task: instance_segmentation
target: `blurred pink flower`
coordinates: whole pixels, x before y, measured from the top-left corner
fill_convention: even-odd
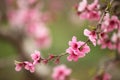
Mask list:
[[[67,68],[65,65],[61,65],[56,67],[53,69],[53,73],[52,76],[53,80],[66,80],[66,79],[71,73],[71,69]]]
[[[104,73],[100,75],[97,75],[94,80],[111,80],[112,76],[108,73]]]
[[[77,12],[80,18],[84,19],[93,20],[99,20],[101,12],[99,10],[100,5],[98,4],[98,0],[94,0],[94,2],[89,5],[88,3],[87,5],[87,0],[83,0],[82,3],[81,1],[77,7],[77,11],[79,12]]]
[[[114,15],[110,17],[111,16],[107,13],[105,17],[101,27],[102,29],[103,30],[107,32],[110,32],[114,30],[119,28],[120,26],[120,22],[117,16],[114,16]]]
[[[12,27],[17,27],[22,28],[24,26],[25,22],[25,17],[26,11],[24,10],[10,10],[12,11],[8,11],[8,20],[9,22]]]
[[[77,61],[80,58],[84,57],[86,53],[90,52],[90,49],[89,46],[87,44],[84,45],[84,42],[80,41],[77,42],[77,40],[75,36],[73,36],[72,41],[69,41],[69,48],[68,49],[66,49],[66,53],[68,53],[69,55],[67,58],[68,59],[68,61],[72,61],[72,60]],[[84,45],[84,46],[83,46]]]
[[[111,50],[115,49],[114,48],[113,44],[112,44],[111,40],[107,39],[99,39],[98,42],[99,46],[100,44],[102,49],[109,48]]]
[[[84,35],[88,37],[91,42],[92,42],[94,46],[96,46],[97,34],[95,31],[90,31],[87,29],[84,30]]]
[[[28,35],[34,38],[35,42],[36,42],[36,46],[42,48],[46,48],[50,46],[51,44],[51,37],[49,33],[49,31],[45,24],[43,23],[39,23],[41,22],[37,23],[33,23],[29,24],[26,28],[27,28]]]
[[[107,73],[106,72],[103,76],[103,80],[111,80],[111,75]]]
[[[120,31],[116,32],[118,33],[113,33],[112,37],[111,38],[112,43],[113,41],[114,47],[114,48],[118,50],[119,54],[120,52]]]

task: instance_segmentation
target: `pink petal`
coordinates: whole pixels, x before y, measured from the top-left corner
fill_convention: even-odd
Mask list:
[[[89,36],[91,32],[87,29],[84,30],[84,35],[87,36]]]
[[[78,12],[80,12],[84,11],[87,6],[87,0],[83,0],[83,1],[79,3],[78,8]]]
[[[16,71],[20,71],[22,67],[18,65],[15,67],[15,68]]]

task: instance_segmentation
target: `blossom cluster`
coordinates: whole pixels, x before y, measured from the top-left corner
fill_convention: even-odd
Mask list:
[[[107,48],[111,50],[117,50],[120,54],[120,21],[117,16],[113,15],[111,15],[108,13],[106,13],[101,24],[100,23],[99,29],[97,26],[96,29],[89,31],[91,30],[85,29],[84,31],[84,35],[88,37],[88,39],[92,42],[95,47],[97,45],[95,44],[101,45],[101,47],[102,49]],[[100,14],[100,5],[98,4],[98,0],[94,0],[94,2],[89,5],[87,4],[87,0],[83,0],[82,3],[81,1],[77,7],[77,11],[79,14],[80,18],[82,18],[90,20],[95,20],[93,19],[99,20],[101,15]],[[97,14],[92,14],[90,13],[94,12]]]
[[[101,32],[99,36],[100,36],[99,41],[98,39],[98,44],[102,46],[100,47],[104,49],[105,48],[109,48],[111,50],[117,50],[120,54],[120,21],[117,16],[113,15],[111,16],[107,13],[105,16],[103,21],[101,25]]]
[[[100,5],[98,3],[99,0],[94,0],[94,2],[90,4],[88,4],[87,0],[84,0],[78,4],[76,8],[77,8],[77,12],[80,18],[90,20],[99,20],[100,16],[101,13],[99,9],[100,7]]]
[[[40,52],[36,50],[35,49],[34,53],[31,54],[31,57],[33,61],[32,62],[28,61],[18,62],[20,61],[15,61],[15,66],[16,64],[15,70],[18,71],[19,71],[23,68],[26,68],[24,69],[31,71],[29,72],[34,72],[35,70],[35,66],[40,63],[42,62],[42,63],[46,64],[50,61],[52,60],[56,63],[54,64],[58,64],[59,62],[59,58],[60,60],[61,55],[57,56],[51,54],[47,57],[49,58],[44,58],[42,57]]]
[[[86,44],[84,43],[86,42],[78,41],[77,40],[77,39],[74,35],[71,42],[70,40],[69,43],[69,47],[70,48],[66,49],[66,53],[67,53],[70,55],[67,57],[68,61],[73,61],[71,60],[76,61],[78,61],[78,59],[83,57],[87,54],[86,53],[90,52],[90,49],[88,45]]]
[[[53,80],[68,80],[66,79],[70,76],[71,72],[71,69],[68,68],[64,65],[60,65],[55,67],[54,67],[52,76]]]
[[[7,12],[8,20],[9,24],[13,29],[22,30],[25,35],[26,35],[31,38],[32,38],[35,43],[36,46],[40,48],[46,48],[50,46],[51,42],[51,38],[49,30],[47,27],[47,23],[50,19],[50,16],[48,12],[43,12],[42,9],[42,4],[43,6],[42,2],[40,2],[36,0],[7,0],[12,2],[8,2],[9,7],[10,5],[9,9],[10,8]],[[12,4],[16,4],[16,6],[15,6]],[[16,7],[17,5],[17,9]]]
[[[33,62],[26,61],[22,62],[15,61],[15,65],[16,65],[15,69],[16,71],[20,71],[22,68],[23,67],[27,70],[31,71],[29,72],[34,72],[35,70],[35,65],[39,63],[41,59],[41,56],[39,51],[35,51],[31,56],[31,57],[33,61]]]
[[[105,15],[103,17],[103,22],[102,20],[100,24],[99,22],[97,27],[96,25],[96,28],[92,30],[85,29],[84,31],[84,35],[88,37],[88,40],[85,42],[81,41],[77,41],[77,37],[73,36],[71,41],[68,42],[69,47],[66,50],[66,52],[67,53],[56,56],[55,55],[51,55],[47,58],[42,58],[39,51],[35,51],[35,53],[31,55],[33,62],[23,61],[25,62],[16,62],[16,71],[20,71],[23,66],[25,69],[31,71],[29,72],[34,72],[35,66],[37,64],[41,62],[45,63],[45,64],[49,62],[51,60],[55,60],[55,63],[59,63],[59,59],[62,58],[60,57],[67,54],[68,55],[67,58],[68,61],[78,61],[79,58],[82,58],[86,56],[86,54],[90,52],[90,48],[87,43],[87,42],[91,42],[94,46],[98,45],[96,44],[101,45],[101,48],[109,48],[111,50],[117,50],[120,54],[120,21],[117,16],[113,15],[109,15],[111,14],[105,12]],[[99,11],[100,7],[99,3],[98,5],[98,0],[94,0],[94,2],[90,4],[87,3],[87,0],[83,0],[83,1],[78,4],[80,5],[77,5],[77,9],[78,15],[82,18],[90,20],[100,20],[100,18],[101,12]],[[33,14],[31,11],[29,15],[29,18],[27,16],[28,21],[23,19],[22,21],[29,22],[24,24],[26,25],[27,24],[27,31],[31,33],[31,35],[36,35],[33,37],[39,37],[40,33],[41,34],[47,33],[48,32],[44,29],[41,31],[38,30],[42,28],[37,26],[45,26],[45,24],[44,23],[40,23],[43,22],[45,22],[44,21],[33,19],[35,18],[39,16],[40,15],[37,15],[35,11],[35,14],[33,9]],[[66,80],[71,73],[71,69],[67,68],[65,65],[61,65],[54,68],[52,77],[53,79],[54,80]],[[111,79],[111,75],[108,73],[104,73],[101,75],[99,75],[95,77],[95,80],[109,80]],[[34,14],[36,15],[34,17],[30,17],[30,16]],[[40,21],[42,21],[39,23],[36,23]],[[30,24],[27,23],[31,22]],[[47,37],[49,36],[47,35],[46,35]],[[43,38],[42,40],[44,40]],[[25,19],[25,16],[24,17]],[[46,40],[46,37],[45,38]]]

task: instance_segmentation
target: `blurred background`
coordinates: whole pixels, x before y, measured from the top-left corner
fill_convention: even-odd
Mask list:
[[[75,6],[75,5],[79,3],[80,0],[33,0],[33,3],[32,0],[0,0],[0,80],[52,80],[50,76],[52,72],[52,68],[57,65],[52,62],[46,65],[40,64],[40,68],[37,69],[35,73],[31,74],[32,73],[23,70],[19,72],[16,72],[15,69],[14,60],[22,61],[25,60],[30,60],[30,54],[34,52],[34,50],[39,50],[44,57],[48,57],[49,54],[54,54],[56,55],[65,52],[65,51],[68,47],[68,43],[72,38],[72,36],[76,36],[79,40],[84,41],[88,38],[83,35],[83,31],[85,28],[89,28],[89,26],[95,26],[97,22],[91,22],[84,20],[78,19],[80,18],[76,15]],[[82,58],[77,62],[68,62],[66,58],[67,56],[62,57],[60,61],[60,64],[66,64],[68,68],[72,68],[72,72],[71,77],[77,80],[92,80],[102,62],[100,62],[114,57],[114,51],[112,51],[105,49],[104,50],[99,47],[100,46],[94,47],[91,43],[87,44],[91,47],[91,52],[86,55],[86,57]],[[26,19],[24,22],[23,16],[26,14],[23,12],[28,10],[35,9],[39,11],[36,13],[42,16],[37,16],[34,13],[29,16],[30,18],[26,17],[31,20],[31,17],[35,17],[41,20],[35,21],[37,20],[27,21],[26,23]],[[29,26],[34,24],[33,21],[34,21],[37,26],[36,27],[40,26],[44,26],[45,28],[41,27],[35,29],[38,30],[34,32],[33,27]],[[26,13],[28,16],[31,12]],[[114,69],[119,72],[120,70],[118,69]],[[120,78],[116,78],[118,79],[112,79],[115,80],[119,80]],[[36,37],[36,34],[41,35]],[[94,0],[89,0],[89,2],[90,2]],[[31,1],[32,2],[27,2],[27,1]],[[38,44],[40,45],[36,45],[36,43]],[[41,36],[44,35],[45,37]]]

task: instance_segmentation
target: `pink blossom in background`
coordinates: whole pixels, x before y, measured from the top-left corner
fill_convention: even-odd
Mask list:
[[[26,61],[24,62],[25,66],[24,66],[26,70],[29,70],[32,74],[35,70],[35,66],[30,62]]]
[[[51,16],[49,12],[44,12],[42,11],[41,13],[41,5],[43,4],[41,4],[31,7],[33,3],[34,4],[37,1],[35,0],[16,0],[16,5],[18,5],[17,8],[13,8],[15,7],[12,5],[10,6],[12,6],[10,10],[9,10],[7,14],[8,16],[8,20],[10,25],[13,29],[17,29],[16,28],[23,31],[26,35],[27,34],[28,37],[32,38],[34,42],[36,45],[36,47],[43,48],[49,48],[51,44],[52,40],[51,39],[50,33],[47,27],[46,28],[46,24],[49,20],[50,22]]]
[[[104,73],[100,75],[97,75],[94,80],[111,80],[112,76],[108,73]]]
[[[107,32],[110,32],[114,30],[119,28],[120,26],[120,22],[117,16],[114,16],[114,15],[110,17],[110,16],[111,15],[107,14],[106,15],[103,22],[101,27],[102,29],[103,30]]]
[[[67,77],[70,76],[71,72],[71,69],[67,68],[65,65],[61,65],[59,66],[58,66],[53,69],[53,73],[52,76],[53,80],[66,80]]]
[[[120,54],[120,31],[116,32],[118,33],[113,33],[112,38],[111,36],[111,40],[114,44],[116,50],[117,49]]]
[[[84,11],[87,7],[87,0],[83,0],[83,1],[79,3],[77,8],[78,10],[78,12],[80,12]]]
[[[112,38],[111,36],[111,41],[115,43],[117,42],[118,38],[118,37],[117,33],[113,33]]]
[[[79,12],[77,12],[80,18],[84,19],[93,20],[99,20],[101,12],[99,10],[100,5],[98,4],[98,0],[94,0],[94,2],[90,4],[87,4],[87,0],[83,0],[82,3],[81,1],[77,7],[77,11]]]
[[[112,44],[111,40],[107,39],[106,40],[102,39],[99,39],[98,42],[99,46],[100,44],[102,49],[103,49],[107,48],[111,50],[115,49],[114,48],[113,44]]]
[[[107,73],[104,73],[103,78],[103,80],[111,80],[111,75]]]
[[[42,48],[46,48],[50,46],[51,44],[51,37],[48,29],[44,23],[39,23],[41,22],[37,23],[32,23],[30,24],[26,27],[28,35],[34,38],[35,42],[36,42],[36,46]]]
[[[15,27],[22,28],[24,26],[25,22],[25,17],[26,11],[24,10],[10,10],[12,11],[8,11],[8,20],[11,26],[15,28]]]
[[[39,51],[35,50],[36,51],[32,54],[31,55],[32,59],[34,60],[33,64],[35,65],[36,64],[40,61],[41,55]]]
[[[89,46],[87,44],[84,45],[84,42],[81,41],[77,41],[77,38],[75,36],[73,36],[72,41],[69,41],[69,48],[68,49],[66,49],[66,53],[68,53],[70,55],[67,57],[68,61],[72,61],[72,60],[77,61],[78,59],[84,57],[86,53],[90,52],[90,49]],[[84,46],[83,45],[84,45]],[[82,47],[81,46],[82,46]]]
[[[120,32],[119,34],[120,28],[119,30],[120,25],[120,21],[117,16],[112,15],[114,16],[109,16],[111,15],[107,13],[104,18],[103,21],[102,25],[101,26],[101,30],[102,32],[100,34],[100,39],[98,40],[98,44],[101,45],[101,48],[104,48],[102,49],[107,48],[111,50],[115,49],[113,50],[118,50],[119,53],[120,51],[119,52],[120,49],[119,45],[120,43],[120,39],[119,41],[120,37],[119,36]],[[110,34],[111,33],[113,34]]]
[[[90,31],[87,29],[84,30],[84,35],[88,37],[91,42],[92,42],[94,46],[96,46],[97,34],[95,31]]]

